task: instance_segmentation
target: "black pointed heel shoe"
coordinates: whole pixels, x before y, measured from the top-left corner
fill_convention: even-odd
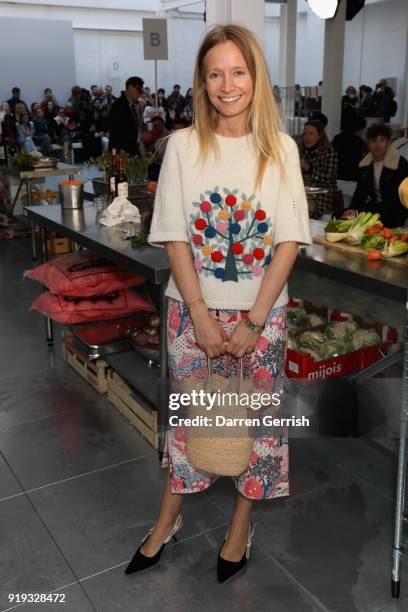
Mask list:
[[[252,545],[252,539],[255,531],[256,523],[252,526],[252,522],[249,527],[247,545],[243,556],[241,560],[237,562],[231,562],[220,557],[220,552],[218,556],[217,567],[217,578],[219,583],[224,583],[235,575],[244,568],[249,558],[251,545]],[[224,543],[227,540],[229,529],[224,539]]]
[[[173,527],[160,549],[154,556],[150,557],[143,555],[140,551],[143,545],[150,536],[153,530],[153,526],[149,531],[142,539],[142,543],[137,550],[129,564],[125,570],[125,574],[130,574],[150,568],[158,562],[165,546],[171,539],[177,542],[175,535],[181,528],[182,519],[181,514],[179,514]]]

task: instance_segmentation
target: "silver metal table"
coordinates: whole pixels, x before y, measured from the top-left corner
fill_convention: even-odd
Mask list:
[[[386,297],[405,305],[405,320],[403,350],[403,370],[402,391],[400,411],[400,423],[397,485],[394,530],[394,543],[392,553],[391,593],[393,598],[398,598],[400,593],[401,569],[401,561],[408,561],[408,555],[404,552],[404,548],[408,543],[404,541],[403,526],[405,499],[404,500],[407,457],[407,446],[406,439],[408,432],[408,268],[383,261],[370,261],[363,255],[352,255],[334,248],[315,244],[302,250],[295,265],[299,269],[317,274],[348,285],[357,287],[373,293],[377,298]],[[324,223],[311,220],[311,227],[312,235],[324,234]],[[375,373],[375,368],[370,370]]]
[[[40,252],[42,260],[48,260],[46,230],[51,230],[100,255],[129,271],[144,277],[147,281],[159,286],[160,316],[160,349],[159,370],[153,370],[140,358],[135,358],[138,371],[135,379],[140,382],[139,390],[149,401],[153,401],[158,410],[160,441],[159,451],[163,448],[163,434],[166,429],[168,390],[167,361],[167,338],[166,334],[167,318],[167,300],[164,294],[170,272],[166,250],[149,246],[137,249],[132,248],[129,240],[122,240],[120,236],[121,228],[106,228],[99,224],[99,214],[92,205],[85,205],[84,210],[63,210],[60,205],[25,207],[25,213],[33,224],[40,228]],[[53,328],[52,321],[46,318],[46,333],[48,345],[53,345]],[[147,384],[149,389],[143,389]]]
[[[5,167],[0,170],[6,179],[11,176],[16,177],[19,181],[19,185],[15,196],[12,202],[11,207],[8,213],[12,216],[22,187],[24,184],[26,188],[27,200],[28,206],[32,206],[32,185],[35,180],[52,176],[66,176],[70,179],[81,172],[81,167],[62,163],[58,163],[56,168],[50,168],[36,169],[24,171],[20,171],[14,168]],[[37,256],[36,243],[33,224],[31,222],[31,231],[32,253],[33,259],[36,260]]]

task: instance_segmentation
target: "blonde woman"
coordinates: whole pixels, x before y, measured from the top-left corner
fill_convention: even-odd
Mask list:
[[[170,378],[177,381],[187,377],[206,377],[207,356],[214,358],[214,372],[227,377],[236,367],[237,357],[244,357],[245,376],[249,376],[264,389],[276,390],[282,382],[286,350],[286,326],[287,280],[296,258],[299,243],[311,244],[308,215],[296,144],[290,137],[279,131],[279,116],[262,50],[251,32],[238,25],[215,26],[205,35],[197,54],[193,86],[194,114],[193,125],[170,136],[160,175],[149,242],[167,248],[172,274],[168,286],[168,342]],[[257,436],[247,470],[233,480],[237,491],[232,521],[218,556],[217,574],[219,583],[231,577],[246,565],[252,538],[251,510],[255,499],[272,499],[289,494],[287,429],[282,427],[267,436]],[[186,455],[186,433],[184,427],[174,427],[167,431],[162,465],[168,469],[159,516],[125,570],[129,574],[156,565],[166,543],[183,527],[181,508],[183,495],[208,488],[218,476],[193,468]]]

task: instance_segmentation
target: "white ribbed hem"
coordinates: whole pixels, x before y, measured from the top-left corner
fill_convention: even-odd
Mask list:
[[[235,310],[250,310],[254,304],[254,301],[242,301],[244,302],[236,301],[235,302],[212,299],[204,297],[207,306],[212,309]],[[168,287],[165,292],[166,296],[179,301],[184,302],[179,292],[175,289]],[[286,291],[285,294],[280,296],[274,304],[272,308],[278,308],[287,305],[288,301],[288,296]]]
[[[189,243],[191,243],[187,235],[181,232],[159,232],[157,233],[150,233],[148,237],[147,241],[151,246],[162,247],[164,248],[164,245],[162,243],[166,242],[179,241]]]

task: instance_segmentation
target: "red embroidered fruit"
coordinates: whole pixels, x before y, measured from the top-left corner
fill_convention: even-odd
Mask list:
[[[255,258],[255,259],[260,260],[264,258],[264,250],[260,248],[256,248],[255,250],[254,248],[253,254]]]
[[[217,263],[222,261],[224,257],[222,253],[219,251],[214,251],[211,255],[211,259],[213,262],[217,262]]]
[[[237,221],[241,221],[245,219],[245,214],[244,210],[238,210],[234,212],[234,219]]]
[[[229,206],[233,207],[237,202],[237,198],[234,195],[230,194],[225,198],[225,203]]]
[[[203,237],[200,235],[197,234],[193,235],[193,244],[196,245],[201,245],[203,242]]]
[[[202,230],[206,228],[207,227],[207,223],[205,220],[200,218],[195,221],[195,228],[198,230]]]
[[[241,254],[243,252],[243,248],[242,243],[234,243],[232,246],[232,252],[237,255]]]
[[[212,210],[212,206],[210,202],[206,201],[202,201],[200,205],[200,210],[205,213],[207,213],[211,211]]]
[[[253,263],[254,257],[252,254],[246,253],[243,257],[243,262],[248,265],[250,265]]]
[[[263,221],[266,217],[266,212],[261,209],[260,209],[255,212],[255,219],[261,221]]]

